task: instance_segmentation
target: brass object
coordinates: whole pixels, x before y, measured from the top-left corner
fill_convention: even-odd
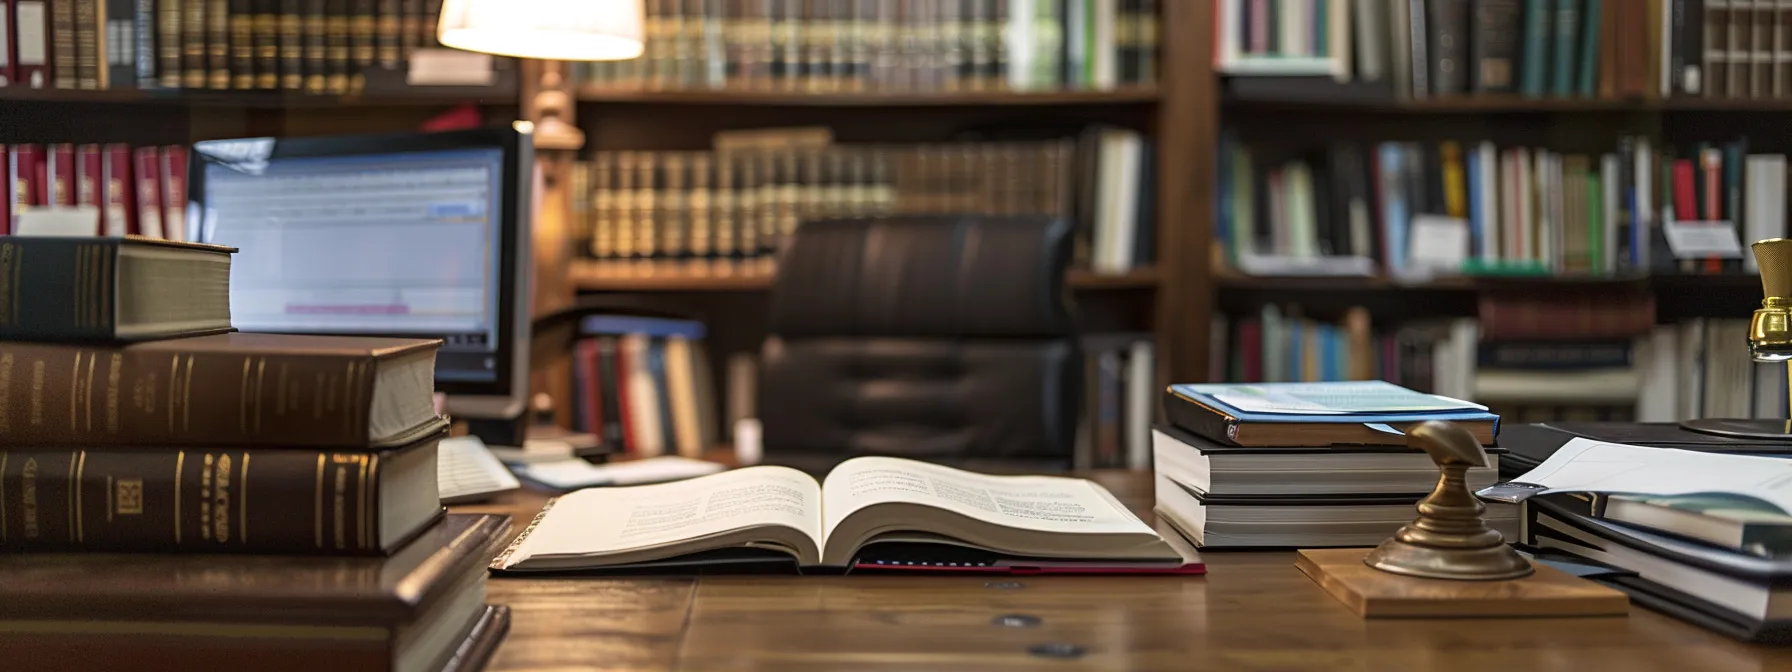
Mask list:
[[[1427,578],[1459,580],[1502,580],[1526,577],[1534,572],[1528,561],[1504,543],[1501,534],[1487,526],[1482,517],[1485,507],[1470,491],[1464,479],[1468,468],[1487,465],[1487,455],[1469,430],[1447,422],[1424,422],[1408,432],[1408,446],[1426,452],[1443,472],[1432,493],[1417,504],[1419,516],[1367,555],[1362,562],[1384,572]]]
[[[1792,239],[1776,238],[1756,241],[1751,247],[1756,259],[1763,288],[1762,307],[1754,311],[1749,325],[1748,346],[1753,361],[1765,363],[1782,363],[1792,360]],[[1785,441],[1792,434],[1792,421],[1777,419],[1746,419],[1702,418],[1682,422],[1681,427],[1692,431],[1735,438]],[[1792,389],[1792,371],[1788,371],[1788,386]]]

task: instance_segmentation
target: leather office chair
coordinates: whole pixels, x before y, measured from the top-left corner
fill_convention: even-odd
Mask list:
[[[1082,385],[1082,366],[1064,281],[1071,250],[1071,226],[1067,221],[1028,217],[892,217],[803,223],[783,252],[770,300],[770,335],[763,348],[758,400],[766,461],[820,471],[846,458],[864,455],[891,455],[993,470],[1062,470],[1070,467]]]

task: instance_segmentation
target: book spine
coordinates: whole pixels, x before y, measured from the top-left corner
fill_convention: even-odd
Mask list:
[[[40,343],[0,342],[0,399],[12,402],[0,407],[0,446],[170,445],[220,445],[354,448],[366,444],[376,364],[371,358],[159,349],[113,348]],[[113,293],[103,290],[115,269],[117,241],[58,241],[0,242],[0,270],[9,271],[10,284],[0,296],[1,338],[55,338],[63,341],[110,331]],[[43,295],[54,292],[59,309]]]
[[[80,4],[80,0],[49,0],[50,15],[51,61],[50,72],[54,88],[65,89],[78,88],[78,63],[76,47],[76,12],[75,5]]]
[[[15,44],[16,46],[13,0],[0,0],[0,89],[11,85],[17,81]]]
[[[127,144],[108,144],[103,149],[103,168],[101,185],[101,199],[104,205],[104,236],[119,236],[142,233],[134,215],[133,183],[131,179],[131,150]]]
[[[153,147],[139,147],[133,151],[137,220],[139,234],[154,238],[164,238],[163,218],[157,149]]]
[[[117,88],[130,89],[138,87],[138,0],[105,0],[103,20],[103,31],[100,37],[104,59],[100,66],[104,73],[104,88]]]
[[[161,202],[163,209],[163,227],[166,239],[179,241],[187,239],[185,222],[187,198],[186,190],[188,158],[185,147],[169,146],[161,148],[160,159],[160,182],[164,190]]]
[[[205,12],[208,0],[164,0],[171,4],[178,1],[181,5],[181,33],[180,40],[182,57],[181,78],[182,86],[186,88],[204,88],[206,84],[207,65],[205,36],[206,32]]]
[[[157,83],[164,88],[178,88],[182,86],[183,50],[182,40],[183,10],[183,0],[148,0],[155,4],[155,15],[157,47],[156,51],[158,68]]]
[[[206,82],[210,89],[231,89],[231,30],[232,0],[206,0],[204,37],[207,68]]]
[[[104,0],[74,0],[74,54],[76,62],[76,87],[89,90],[105,88],[107,74],[103,38],[105,30]]]
[[[375,29],[376,52],[375,57],[380,66],[387,69],[396,69],[400,66],[403,17],[400,0],[379,0]]]
[[[134,0],[134,16],[131,29],[134,39],[133,80],[135,88],[148,89],[156,88],[159,84],[158,66],[161,61],[159,15],[156,0]]]
[[[65,143],[49,145],[45,155],[43,176],[47,179],[44,205],[53,206],[76,206],[75,179],[75,155],[73,146]]]
[[[351,49],[347,83],[349,91],[358,93],[364,89],[365,79],[365,69],[373,65],[377,51],[375,43],[377,21],[376,0],[352,0],[349,27]]]
[[[51,56],[49,48],[51,44],[50,12],[44,0],[14,0],[11,17],[15,47],[15,60],[16,82],[27,87],[37,89],[49,86],[54,79],[50,69]]]
[[[228,73],[230,88],[242,90],[253,89],[256,85],[256,39],[256,0],[228,0],[228,52],[229,56]]]
[[[267,90],[279,88],[281,71],[281,39],[280,12],[281,0],[253,0],[253,20],[254,88]]]
[[[43,205],[40,195],[42,187],[39,175],[43,153],[42,146],[29,144],[15,144],[10,146],[6,159],[4,178],[6,182],[10,204],[10,213],[15,216],[34,207]],[[10,219],[7,223],[10,232]]]
[[[1475,19],[1472,29],[1470,51],[1474,61],[1470,73],[1473,90],[1482,93],[1513,93],[1516,88],[1516,66],[1521,42],[1522,16],[1519,0],[1481,0],[1474,5]]]
[[[330,66],[330,40],[327,26],[329,22],[328,0],[301,0],[302,14],[300,20],[303,45],[303,66],[304,70],[303,87],[306,93],[321,94],[328,90],[328,74]]]
[[[402,14],[400,18],[400,60],[407,62],[416,50],[429,44],[425,37],[434,33],[435,24],[426,20],[423,0],[401,0]]]
[[[304,88],[305,66],[304,0],[277,0],[276,28],[277,34],[277,48],[278,88],[286,90],[300,90]]]
[[[443,4],[443,0],[423,0],[422,21],[420,25],[421,35],[421,46],[427,48],[441,46],[436,36]]]
[[[382,453],[373,455],[312,450],[223,448],[219,449],[82,450],[66,449],[0,450],[0,552],[180,552],[296,554],[358,554],[379,552]]]
[[[350,0],[325,0],[325,34],[327,47],[326,62],[327,79],[325,89],[328,93],[341,94],[349,91],[350,55]]]

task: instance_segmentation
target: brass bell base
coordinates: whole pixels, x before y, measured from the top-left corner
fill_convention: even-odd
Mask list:
[[[1535,570],[1524,557],[1505,544],[1473,549],[1445,549],[1421,547],[1404,542],[1397,538],[1389,538],[1364,558],[1363,563],[1376,569],[1392,573],[1425,578],[1474,581],[1491,581],[1515,579],[1531,575]]]
[[[1767,419],[1736,419],[1706,418],[1683,421],[1679,423],[1682,428],[1690,431],[1730,438],[1777,441],[1785,441],[1792,440],[1792,421]]]

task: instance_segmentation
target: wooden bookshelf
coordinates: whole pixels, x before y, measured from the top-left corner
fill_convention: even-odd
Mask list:
[[[695,266],[679,269],[652,268],[630,269],[594,261],[579,261],[571,264],[569,271],[572,284],[580,291],[595,292],[657,293],[668,292],[761,292],[770,288],[776,274],[760,271],[714,270]],[[1067,278],[1067,285],[1077,290],[1105,290],[1154,289],[1158,286],[1160,274],[1156,268],[1141,268],[1122,274],[1099,274],[1083,269],[1073,269]]]
[[[292,108],[440,107],[463,104],[515,106],[519,103],[515,96],[471,96],[421,93],[417,95],[327,95],[256,91],[144,89],[33,89],[15,86],[0,88],[0,103],[141,104],[200,107],[281,109]]]
[[[577,92],[578,100],[597,103],[675,104],[722,106],[866,107],[1053,106],[1088,105],[1133,105],[1156,103],[1160,97],[1157,88],[1129,88],[1110,90],[1082,90],[1029,92],[1007,91],[921,92],[843,92],[815,93],[795,91],[706,90],[637,90],[587,85]]]
[[[1500,95],[1453,96],[1413,100],[1383,99],[1325,99],[1317,95],[1313,98],[1269,98],[1226,96],[1222,102],[1227,107],[1241,110],[1266,109],[1320,112],[1328,110],[1393,114],[1534,114],[1613,113],[1654,114],[1680,112],[1792,112],[1792,98],[1773,98],[1757,99],[1680,97],[1661,99],[1623,99],[1532,97]]]

